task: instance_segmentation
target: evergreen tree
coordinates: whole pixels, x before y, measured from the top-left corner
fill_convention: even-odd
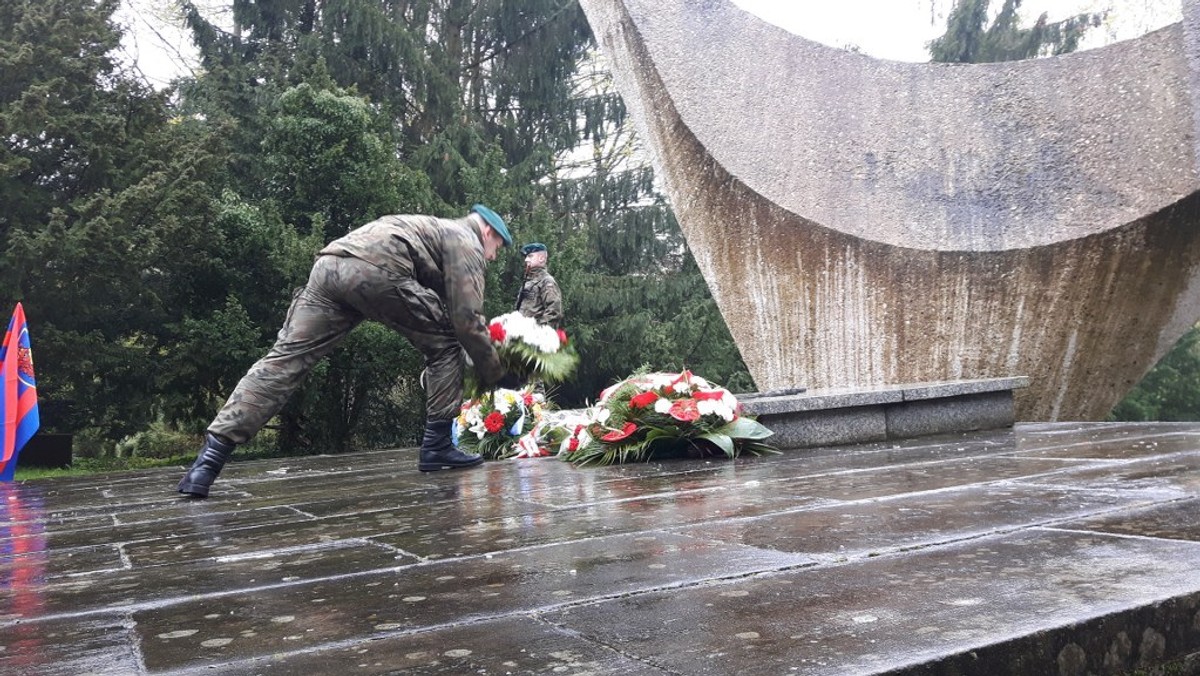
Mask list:
[[[282,88],[299,83],[315,62],[322,61],[334,83],[368,98],[399,132],[398,152],[407,166],[427,174],[444,213],[457,213],[463,205],[485,198],[506,213],[529,199],[532,182],[544,175],[554,152],[574,144],[574,105],[569,96],[569,80],[591,34],[579,5],[552,0],[386,0],[367,2],[342,0],[233,1],[234,31],[226,34],[207,21],[192,3],[184,3],[206,68],[222,81],[221,108],[236,100],[244,111],[255,110],[254,89]],[[468,194],[462,174],[483,165],[495,146],[502,152],[506,180],[504,196]]]
[[[89,437],[113,440],[147,425],[158,413],[157,381],[162,375],[161,351],[174,341],[172,329],[192,299],[190,284],[193,274],[203,263],[211,236],[205,183],[217,168],[209,137],[193,135],[169,116],[165,98],[122,70],[111,57],[121,35],[111,21],[118,0],[20,0],[0,4],[0,57],[5,75],[0,84],[0,198],[6,206],[0,216],[0,298],[5,308],[23,300],[32,329],[45,430],[85,432],[84,451]],[[73,420],[55,405],[72,401]]]
[[[1134,421],[1150,420],[1171,421],[1200,421],[1200,331],[1196,327],[1192,327],[1177,344],[1114,409],[1110,417],[1115,420]]]
[[[1099,26],[1105,13],[1082,13],[1057,22],[1050,22],[1046,13],[1042,13],[1031,28],[1020,28],[1019,10],[1022,0],[1005,0],[998,14],[988,26],[990,0],[957,0],[949,15],[946,32],[928,44],[934,62],[957,63],[982,63],[1019,60],[1040,56],[1065,54],[1074,51],[1082,37],[1089,28]]]

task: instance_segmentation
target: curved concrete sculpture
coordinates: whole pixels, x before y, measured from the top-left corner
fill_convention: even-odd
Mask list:
[[[684,232],[758,388],[866,386],[949,379],[1029,375],[1030,387],[1015,394],[1018,420],[1100,420],[1200,316],[1200,233],[1194,88],[1200,64],[1191,32],[1197,1],[1185,1],[1185,21],[1129,42],[1063,57],[987,65],[910,64],[884,61],[816,44],[764,22],[724,0],[581,0],[599,42],[611,60],[616,84],[648,145]]]

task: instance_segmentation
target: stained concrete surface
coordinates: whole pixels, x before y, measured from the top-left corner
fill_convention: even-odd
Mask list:
[[[272,674],[389,673],[446,674],[1107,674],[1169,665],[1181,674],[1200,671],[1200,424],[1037,424],[1007,430],[854,446],[786,451],[783,455],[734,461],[678,461],[581,470],[553,459],[506,461],[462,472],[420,474],[412,449],[230,464],[208,501],[179,500],[172,491],[179,471],[161,470],[0,486],[0,673],[44,675],[170,673]]]

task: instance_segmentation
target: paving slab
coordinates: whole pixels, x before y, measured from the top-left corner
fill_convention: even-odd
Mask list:
[[[647,676],[670,673],[564,630],[536,617],[521,616],[377,639],[367,642],[349,642],[313,651],[278,652],[269,656],[222,663],[219,670],[222,675],[271,676],[348,673],[364,676],[386,674],[411,673],[456,676],[467,674],[564,674],[618,676]],[[213,674],[212,667],[199,667],[171,672],[181,674]]]
[[[302,581],[316,579],[320,580],[344,575],[346,571],[377,570],[414,563],[414,558],[387,547],[365,542],[344,541],[333,546],[318,546],[275,551],[246,557],[203,558],[193,562],[167,566],[153,566],[135,569],[128,567],[106,571],[102,574],[82,574],[63,579],[50,579],[38,586],[38,615],[48,618],[105,615],[119,609],[135,610],[186,602],[199,596],[212,597],[256,593],[273,587],[290,586]],[[16,617],[1,617],[12,621]]]
[[[1110,513],[1117,509],[1142,506],[1152,502],[1155,496],[1136,492],[1109,492],[1066,490],[1057,488],[1014,485],[986,485],[829,506],[821,506],[758,517],[676,529],[678,532],[698,537],[783,551],[835,557],[872,556],[1055,523],[1064,519]]]
[[[449,556],[469,556],[606,535],[657,530],[668,524],[706,523],[710,521],[764,514],[826,502],[814,496],[800,495],[793,491],[772,490],[779,484],[732,484],[728,486],[651,495],[645,498],[587,504],[574,507],[530,513],[526,515],[477,521],[457,528],[416,528],[409,531],[370,538],[426,559],[434,559]]]
[[[43,582],[58,578],[124,569],[128,562],[122,555],[119,544],[106,544],[53,550],[46,548],[44,542],[34,539],[29,541],[0,544],[0,580],[7,579],[20,575]]]
[[[1015,674],[1057,674],[1118,673],[1200,650],[1200,627],[1194,626],[1200,606],[1200,578],[1195,570],[1200,544],[1035,530],[902,555],[877,558],[612,600],[546,613],[545,619],[674,674],[811,674],[834,675],[878,673]],[[1088,633],[1073,630],[1079,623],[1094,623]],[[1131,611],[1149,609],[1144,618]]]
[[[0,673],[16,676],[65,675],[80,675],[127,676],[144,672],[144,663],[137,651],[137,643],[127,618],[115,615],[106,617],[48,621],[12,625],[2,633],[4,650],[0,652]],[[21,600],[17,597],[12,603],[20,604]]]
[[[1200,499],[1187,499],[1125,512],[1117,515],[1064,522],[1058,525],[1059,528],[1095,531],[1174,540],[1187,540],[1200,543]]]
[[[912,463],[892,467],[886,466],[874,469],[827,473],[809,477],[792,478],[784,481],[786,490],[795,494],[849,501],[941,490],[946,488],[1019,479],[1027,480],[1044,476],[1048,481],[1071,469],[1093,467],[1098,463],[1087,461],[994,456]]]
[[[1172,492],[1178,497],[1200,494],[1200,451],[1188,451],[1155,456],[1116,463],[1087,464],[1065,469],[1060,472],[1024,479],[1029,483],[1050,484],[1068,482],[1074,485],[1099,489],[1157,489],[1165,493]]]
[[[193,535],[205,536],[214,532],[224,532],[257,526],[306,519],[304,515],[289,507],[271,507],[267,508],[220,512],[196,511],[150,521],[140,521],[130,524],[108,524],[103,526],[83,527],[71,529],[58,529],[44,533],[42,537],[51,549],[63,549],[87,546],[100,537],[109,542],[125,545],[137,542],[187,537]]]
[[[1169,666],[1181,674],[1200,670],[1200,424],[1080,424],[1058,423],[974,433],[797,450],[757,459],[668,461],[583,469],[552,459],[494,462],[462,472],[418,473],[414,449],[231,463],[208,501],[181,500],[173,491],[182,468],[0,485],[0,673],[45,676],[88,674],[548,673],[577,674],[1107,674]]]
[[[806,557],[759,551],[749,547],[702,541],[666,533],[647,533],[584,540],[475,558],[462,558],[255,591],[251,594],[200,599],[135,613],[133,617],[141,634],[142,651],[148,668],[208,663],[286,651],[297,642],[322,643],[435,627],[450,623],[530,612],[569,603],[585,603],[604,598],[812,564]]]
[[[1103,428],[1113,434],[1101,434],[1095,430],[1073,428],[1051,434],[1023,435],[1015,448],[1019,453],[1055,456],[1104,458],[1125,458],[1168,453],[1174,450],[1194,450],[1198,442],[1196,431],[1178,424],[1166,423],[1164,428],[1153,428],[1142,425],[1129,429],[1109,425]]]

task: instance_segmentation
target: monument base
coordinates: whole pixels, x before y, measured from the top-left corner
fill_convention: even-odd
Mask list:
[[[964,432],[1011,427],[1014,422],[1013,390],[1027,387],[1028,377],[946,381],[856,388],[805,390],[797,394],[775,395],[769,392],[761,395],[740,395],[745,411],[774,432],[771,443],[781,449],[873,442],[956,432]]]

